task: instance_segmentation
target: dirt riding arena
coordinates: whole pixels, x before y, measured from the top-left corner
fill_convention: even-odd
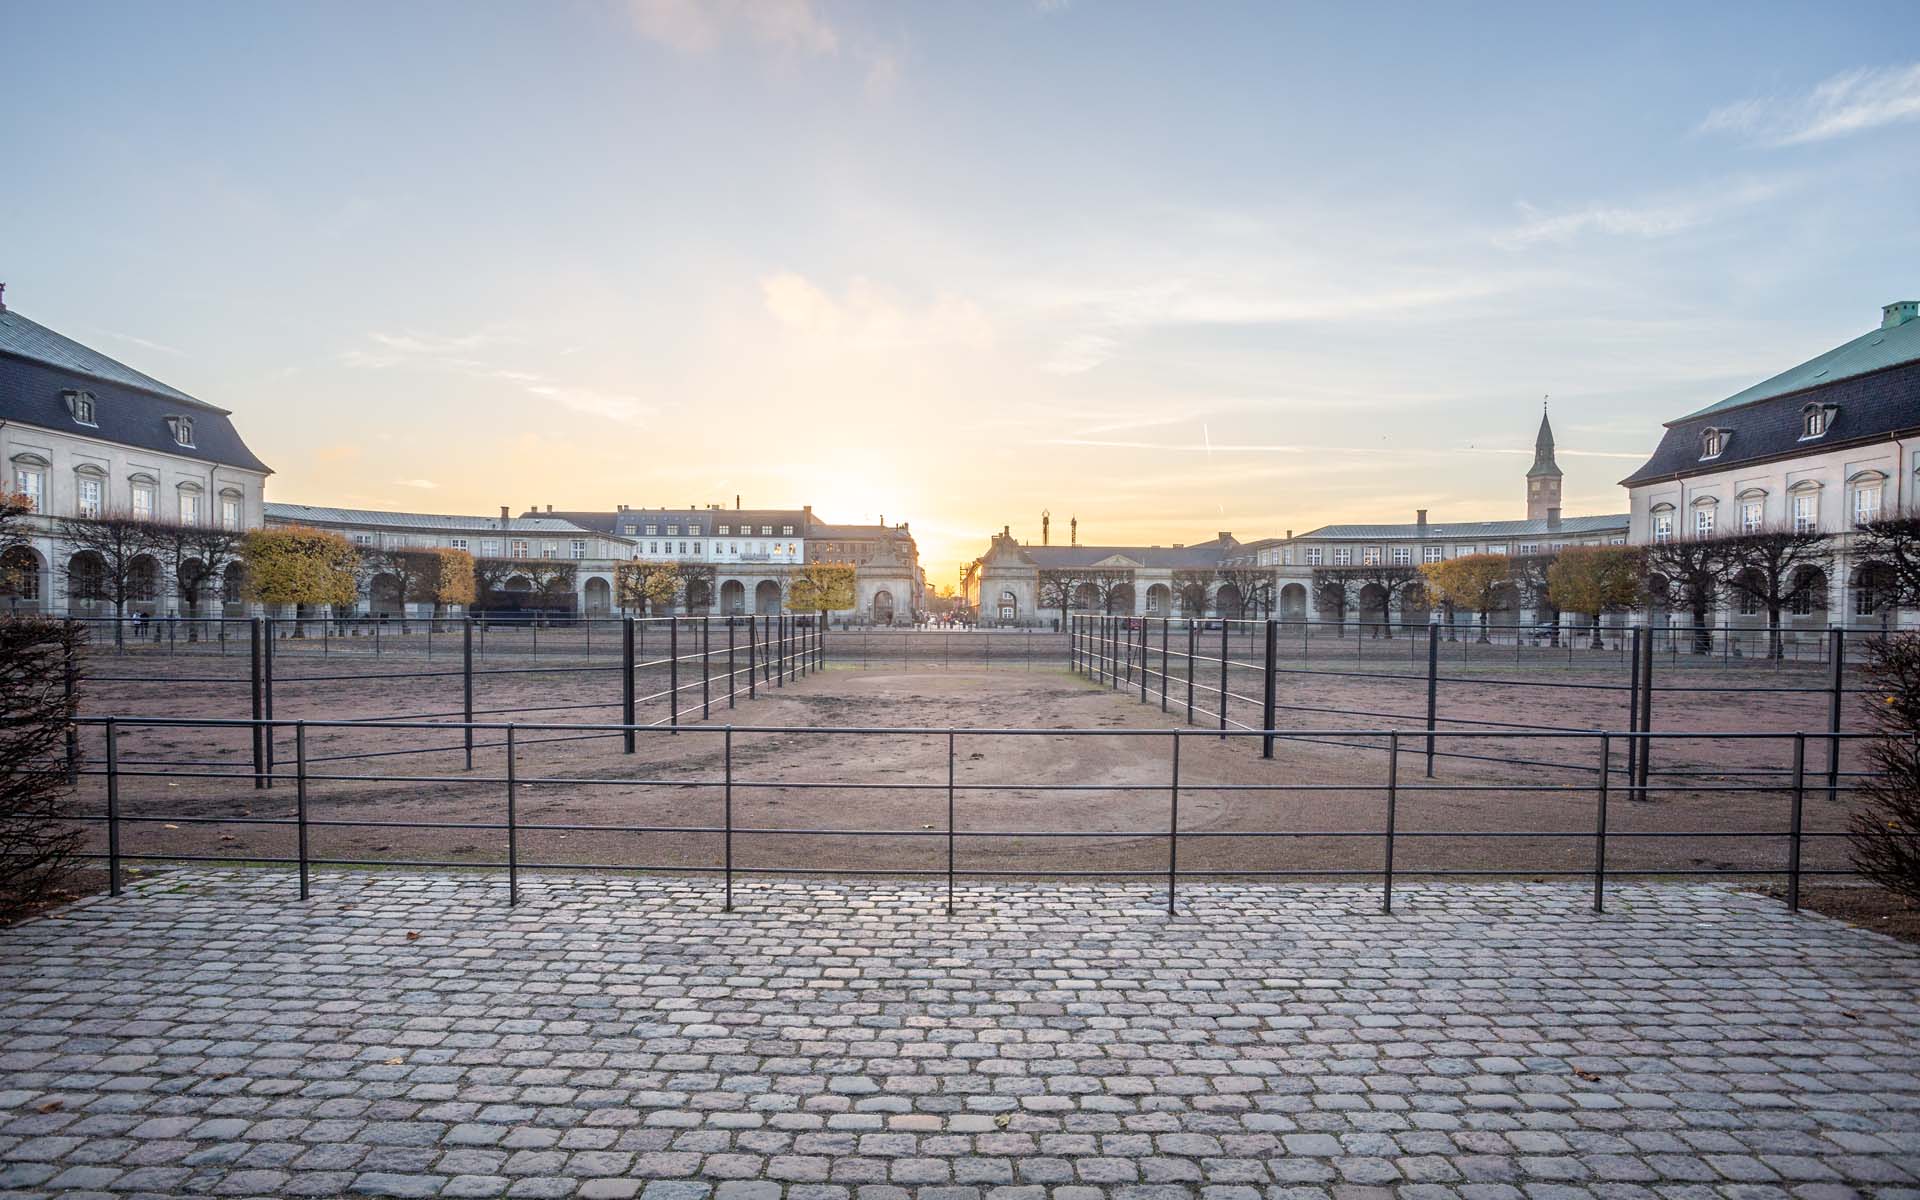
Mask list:
[[[119,724],[115,732],[120,851],[137,868],[150,856],[261,862],[297,859],[302,757],[308,858],[370,864],[503,865],[508,857],[508,791],[518,863],[691,870],[808,871],[945,874],[950,844],[956,870],[1036,877],[1075,874],[1204,875],[1378,874],[1384,862],[1390,756],[1381,730],[1402,729],[1394,795],[1397,873],[1471,870],[1531,877],[1593,870],[1600,805],[1597,736],[1533,737],[1532,726],[1594,731],[1627,727],[1619,665],[1462,661],[1447,668],[1432,779],[1425,775],[1425,678],[1375,678],[1385,661],[1283,660],[1275,727],[1315,734],[1278,740],[1270,762],[1256,737],[1203,735],[1186,722],[1186,670],[1170,649],[1163,713],[1158,644],[1150,648],[1145,704],[1136,662],[1090,676],[1039,650],[1066,639],[1017,634],[993,666],[934,656],[932,640],[892,647],[905,666],[858,659],[832,634],[821,666],[774,681],[758,645],[751,697],[743,680],[746,652],[680,665],[678,731],[668,726],[666,665],[636,671],[640,730],[628,755],[620,732],[542,727],[617,722],[621,713],[620,643],[549,635],[538,652],[522,640],[489,648],[476,679],[476,719],[516,722],[510,788],[505,729],[476,729],[470,769],[462,729],[343,726],[325,721],[459,718],[464,680],[456,639],[425,645],[276,646],[273,717],[313,725],[274,730],[271,788],[255,788],[250,729]],[[1828,700],[1820,668],[1694,664],[1661,672],[1653,727],[1703,736],[1657,742],[1646,791],[1632,788],[1621,738],[1609,746],[1606,864],[1609,873],[1782,872],[1789,859],[1793,741],[1712,738],[1730,730],[1824,730]],[[250,708],[248,656],[241,653],[96,654],[86,663],[82,713],[91,717],[245,718]],[[1859,744],[1844,742],[1837,786],[1828,791],[1826,742],[1814,737],[1804,749],[1802,864],[1809,871],[1841,869]],[[1258,724],[1258,685],[1242,677],[1259,659],[1229,647],[1229,725]],[[105,813],[104,729],[84,728],[81,786],[86,812]],[[1197,726],[1217,726],[1218,646],[1193,668]],[[813,732],[907,727],[1025,731],[947,733]],[[103,822],[87,823],[93,848],[105,850]],[[651,642],[635,658],[659,662]]]

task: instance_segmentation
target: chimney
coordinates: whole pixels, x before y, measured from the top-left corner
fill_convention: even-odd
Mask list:
[[[1293,536],[1293,530],[1289,529],[1286,532],[1286,540],[1292,540]]]
[[[1547,530],[1551,533],[1559,533],[1561,526],[1561,509],[1557,507],[1548,507],[1547,512]]]
[[[545,506],[545,510],[548,514],[553,512],[553,506],[549,504]]]
[[[741,506],[741,502],[740,495],[736,493],[736,511],[740,510]]]
[[[510,519],[509,515],[510,511],[509,506],[504,505],[500,507],[500,518],[503,524]]]
[[[1920,318],[1920,301],[1909,300],[1894,302],[1883,306],[1883,316],[1882,329],[1890,329]],[[0,303],[0,311],[4,311],[4,305]]]
[[[1233,541],[1232,534],[1228,531],[1219,531],[1216,539],[1223,543],[1227,543]]]
[[[1428,510],[1419,508],[1416,512],[1417,536],[1423,538],[1427,536],[1428,524]]]
[[[5,283],[0,282],[0,313],[4,313],[6,309],[4,298]]]

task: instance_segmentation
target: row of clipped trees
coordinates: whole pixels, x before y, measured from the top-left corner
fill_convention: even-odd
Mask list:
[[[116,617],[125,617],[129,603],[157,598],[160,570],[172,580],[184,612],[191,617],[218,600],[247,601],[276,606],[329,607],[338,613],[354,610],[364,593],[401,605],[428,605],[437,621],[455,607],[483,611],[504,603],[511,580],[525,579],[525,598],[559,607],[578,582],[578,564],[563,559],[475,557],[466,551],[440,547],[359,547],[339,533],[301,526],[273,526],[245,532],[122,516],[62,519],[57,530],[71,550],[66,578],[71,598],[110,605]],[[613,591],[622,608],[644,615],[709,609],[715,600],[713,566],[633,561],[616,565]],[[854,568],[849,564],[813,563],[787,581],[782,597],[790,611],[841,610],[853,606]],[[0,551],[0,587],[18,591],[37,563],[21,537]]]

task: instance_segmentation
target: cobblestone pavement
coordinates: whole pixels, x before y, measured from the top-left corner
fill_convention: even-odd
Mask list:
[[[928,890],[889,884],[754,881],[727,915],[709,883],[583,879],[527,884],[516,910],[493,880],[410,874],[321,876],[305,905],[280,874],[209,871],[164,875],[0,933],[0,1193],[646,1198],[650,1200],[1129,1200],[1459,1196],[1483,1200],[1920,1197],[1920,953],[1891,941],[1719,887],[1619,887],[1597,917],[1579,890],[1554,886],[1414,886],[1387,917],[1368,888],[1191,886],[1175,918],[1144,888],[1035,886],[964,888],[952,919]]]

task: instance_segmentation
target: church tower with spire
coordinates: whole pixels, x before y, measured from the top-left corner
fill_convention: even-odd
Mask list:
[[[1534,463],[1526,474],[1527,519],[1543,521],[1557,515],[1562,503],[1562,472],[1555,461],[1553,434],[1543,402],[1543,413],[1536,439]]]

